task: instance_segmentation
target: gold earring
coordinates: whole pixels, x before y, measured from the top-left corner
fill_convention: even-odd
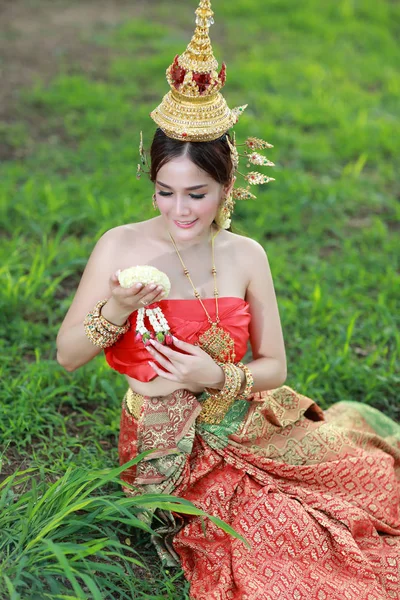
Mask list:
[[[154,193],[152,197],[152,202],[154,210],[157,210],[158,207],[156,201],[156,194]]]
[[[215,219],[217,225],[223,229],[229,229],[231,222],[231,215],[233,211],[235,203],[231,192],[229,195],[224,198],[222,203],[219,205],[217,213]]]

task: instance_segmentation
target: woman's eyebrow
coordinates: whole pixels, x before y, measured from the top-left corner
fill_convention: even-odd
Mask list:
[[[209,184],[202,184],[200,185],[194,186],[186,188],[185,189],[190,191],[191,190],[196,190],[207,186]],[[161,186],[169,189],[173,189],[171,187],[157,180],[156,183]]]

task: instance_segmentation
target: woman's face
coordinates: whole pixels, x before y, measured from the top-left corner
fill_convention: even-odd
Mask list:
[[[225,194],[224,186],[218,183],[209,175],[197,166],[186,156],[182,156],[173,159],[166,163],[158,172],[155,184],[156,200],[158,207],[168,229],[172,235],[184,240],[202,239],[208,234],[219,205]],[[195,221],[191,227],[180,227],[178,222],[187,223]]]

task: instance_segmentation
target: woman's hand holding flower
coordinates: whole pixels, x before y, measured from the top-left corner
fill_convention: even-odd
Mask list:
[[[175,346],[188,354],[175,351],[171,347],[163,345],[153,339],[146,348],[154,359],[163,369],[150,360],[149,363],[158,375],[163,378],[173,381],[181,383],[183,388],[190,386],[199,386],[199,389],[210,388],[222,389],[225,379],[225,375],[222,369],[213,359],[213,358],[197,345],[193,345],[173,337],[173,341]]]
[[[165,291],[163,287],[154,283],[142,284],[144,283],[137,283],[128,288],[124,288],[119,283],[118,272],[111,275],[109,282],[111,293],[111,299],[119,309],[123,315],[129,315],[136,310],[152,303],[157,302],[165,297]]]

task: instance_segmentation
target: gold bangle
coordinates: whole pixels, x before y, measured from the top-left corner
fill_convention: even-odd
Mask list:
[[[101,333],[107,335],[117,336],[118,337],[128,331],[130,326],[130,322],[127,328],[126,326],[125,326],[116,331],[114,331],[108,328],[105,324],[104,325],[105,318],[103,322],[100,318],[96,320],[96,329]]]
[[[246,365],[241,362],[238,362],[234,364],[244,371],[246,379],[246,384],[243,392],[236,398],[239,400],[247,400],[248,398],[251,394],[251,390],[254,384],[254,381],[253,376],[250,370]]]
[[[225,380],[223,388],[221,390],[217,390],[212,388],[205,388],[205,392],[211,395],[216,398],[223,398],[230,397],[237,392],[236,385],[236,366],[232,363],[218,363],[224,371],[225,375]]]
[[[216,393],[207,392],[209,388],[204,389],[207,395],[205,400],[202,405],[202,410],[197,420],[203,422],[210,424],[218,424],[222,421],[230,407],[236,399],[237,393],[240,389],[241,385],[241,369],[232,363],[218,363],[224,371],[226,377],[223,389]]]
[[[105,348],[114,344],[118,340],[119,336],[115,334],[106,334],[102,333],[97,330],[95,325],[89,323],[91,322],[86,322],[84,326],[86,335],[91,342],[98,347]]]
[[[108,299],[97,301],[95,306],[86,316],[84,323],[85,332],[89,340],[96,346],[104,349],[105,348],[114,345],[120,336],[130,328],[130,324],[129,319],[123,326],[119,326],[109,323],[100,313],[101,309],[106,303]]]
[[[216,361],[217,364],[223,369],[225,377],[224,382],[223,388],[219,390],[216,388],[212,388],[206,387],[204,391],[209,394],[214,396],[219,395],[224,395],[230,391],[233,370],[228,366],[230,363],[223,363]]]
[[[129,330],[130,326],[130,322],[128,318],[123,325],[116,325],[110,322],[101,314],[101,310],[105,303],[99,308],[99,322],[107,331],[118,334],[125,333]]]
[[[199,416],[199,420],[205,422],[212,424],[217,424],[221,422],[226,414],[232,403],[235,401],[237,392],[240,388],[241,384],[241,380],[240,369],[231,364],[227,364],[222,367],[227,375],[226,393],[222,390],[216,394],[209,394],[203,404],[203,409]]]
[[[106,303],[107,303],[109,299],[98,301],[94,308],[91,312],[94,318],[98,319],[99,323],[107,332],[119,334],[124,333],[129,329],[130,325],[129,319],[122,325],[116,325],[110,322],[101,314],[101,310]]]

